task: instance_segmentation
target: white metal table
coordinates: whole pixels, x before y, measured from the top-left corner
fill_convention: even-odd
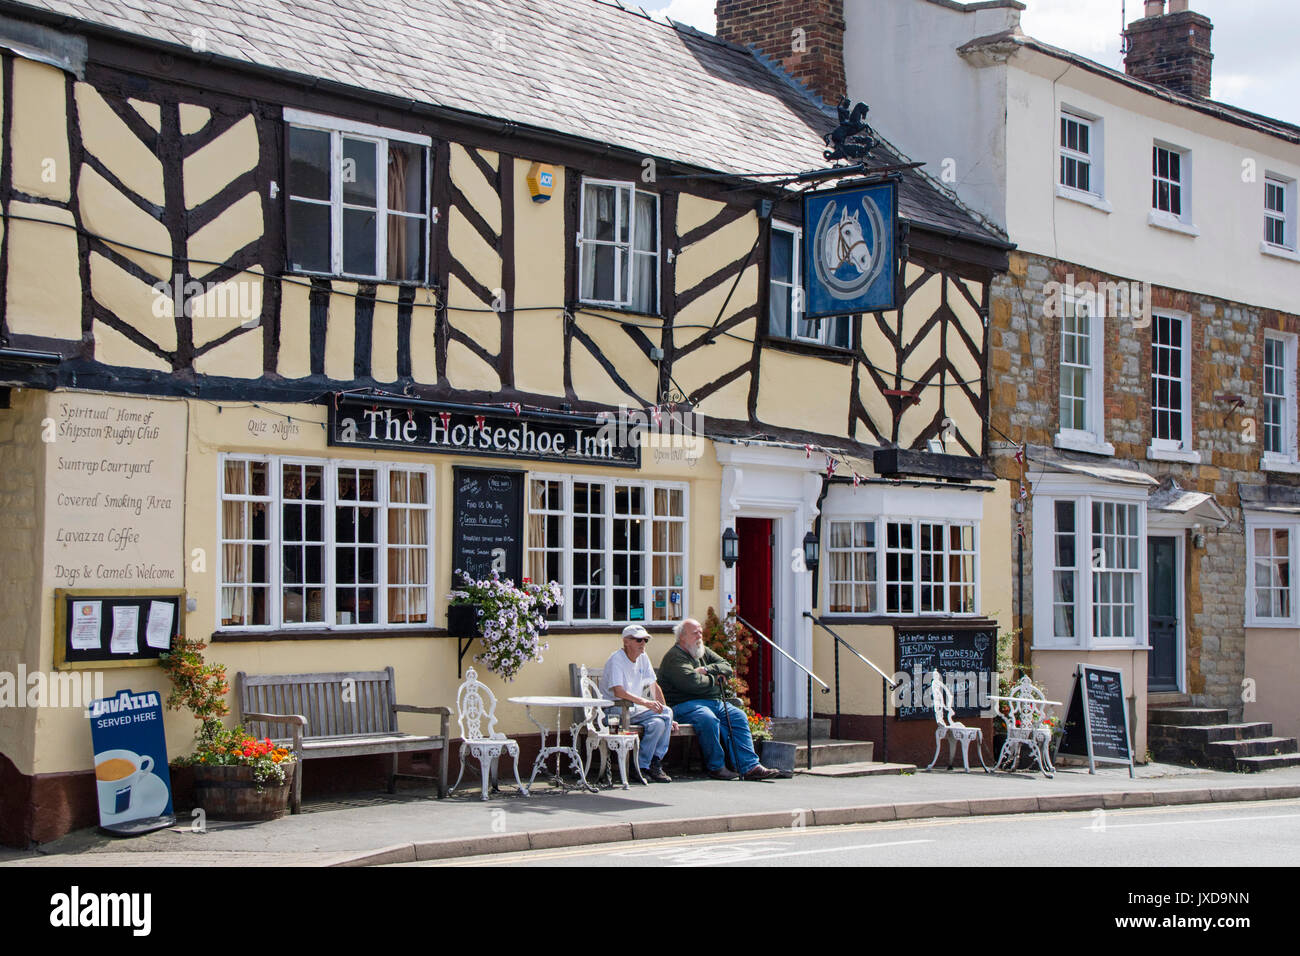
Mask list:
[[[558,787],[567,788],[561,776],[563,755],[568,755],[584,789],[594,793],[598,791],[586,781],[581,758],[577,750],[576,729],[571,729],[571,745],[567,747],[561,746],[562,723],[564,710],[572,708],[601,707],[615,706],[615,701],[601,698],[562,696],[526,696],[507,698],[511,702],[525,706],[528,718],[541,731],[541,749],[535,760],[528,786],[530,791],[537,774],[549,756],[556,755],[556,769],[550,781]],[[547,747],[546,742],[548,729],[531,714],[532,706],[557,708],[557,714],[555,746]]]

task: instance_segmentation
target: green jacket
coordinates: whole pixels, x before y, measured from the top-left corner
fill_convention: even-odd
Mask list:
[[[718,654],[706,647],[702,660],[698,661],[675,643],[664,656],[657,672],[658,681],[669,707],[685,701],[701,699],[724,699],[722,677],[733,677],[733,668]],[[695,668],[705,666],[706,674],[695,674]]]

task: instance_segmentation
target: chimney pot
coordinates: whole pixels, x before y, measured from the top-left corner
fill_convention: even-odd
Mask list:
[[[1146,18],[1158,17],[1164,15],[1165,0],[1146,0],[1144,14]],[[1172,0],[1176,3],[1179,0]]]
[[[1189,8],[1189,4],[1188,0],[1169,0],[1169,5],[1168,12],[1171,13],[1186,12]]]

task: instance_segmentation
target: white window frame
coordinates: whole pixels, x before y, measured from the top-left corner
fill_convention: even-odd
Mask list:
[[[771,231],[790,234],[792,238],[792,283],[772,278],[770,272],[770,238],[769,243],[769,280],[768,284],[769,306],[766,325],[768,338],[825,346],[838,349],[852,348],[853,332],[852,316],[825,317],[810,321],[817,331],[813,336],[800,333],[801,316],[805,312],[802,274],[803,236],[801,227],[773,219]],[[775,294],[774,286],[788,290],[789,300],[789,325],[783,333],[773,333],[771,322],[771,297]],[[845,323],[848,341],[846,345],[829,342],[831,326],[837,321]]]
[[[662,314],[662,259],[663,247],[661,198],[658,193],[636,189],[636,182],[591,178],[583,176],[581,184],[578,233],[575,239],[577,249],[578,291],[579,301],[588,305],[631,310],[633,306],[636,271],[634,267],[637,255],[646,256],[651,254],[637,249],[636,224],[636,207],[638,195],[652,196],[654,200],[657,242],[654,254],[655,298],[655,314]],[[589,243],[599,246],[609,246],[615,248],[614,288],[616,297],[610,300],[590,299],[581,296],[584,285],[584,246]],[[585,195],[588,187],[611,187],[615,189],[615,240],[599,240],[587,237],[586,206]],[[628,238],[626,243],[618,240],[621,205],[617,200],[618,191],[630,192],[628,207],[631,220],[628,224]],[[618,265],[620,252],[627,257],[628,289],[621,289],[621,274]]]
[[[1150,374],[1152,386],[1151,406],[1154,420],[1155,406],[1155,382],[1161,377],[1180,382],[1181,400],[1179,409],[1166,409],[1179,412],[1182,424],[1182,434],[1180,439],[1157,438],[1153,420],[1148,455],[1149,460],[1173,460],[1199,463],[1201,456],[1193,451],[1191,359],[1192,319],[1189,313],[1171,310],[1157,310],[1152,314],[1151,339],[1152,359]],[[1157,346],[1155,335],[1161,318],[1179,323],[1180,335],[1177,343],[1180,365],[1176,379],[1168,375],[1161,376],[1157,371],[1155,352],[1157,348],[1170,348],[1164,344]]]
[[[1064,335],[1064,325],[1068,315],[1058,317],[1058,346],[1056,359],[1058,371],[1057,406],[1057,432],[1054,439],[1055,447],[1111,456],[1115,455],[1113,445],[1105,441],[1104,377],[1105,317],[1102,310],[1097,308],[1097,297],[1070,290],[1063,300],[1065,309],[1073,311],[1077,323],[1079,310],[1082,306],[1088,313],[1089,358],[1085,388],[1085,414],[1089,427],[1083,429],[1063,427],[1061,402]]]
[[[1147,594],[1148,532],[1147,504],[1148,487],[1135,485],[1131,492],[1116,485],[1071,480],[1074,476],[1062,476],[1063,480],[1043,474],[1035,483],[1032,512],[1033,528],[1033,569],[1034,647],[1048,649],[1140,649],[1148,647]],[[1134,637],[1098,637],[1094,634],[1093,531],[1092,507],[1095,502],[1136,506],[1138,529],[1138,567],[1135,571]],[[1054,593],[1054,571],[1067,569],[1056,567],[1055,505],[1062,500],[1075,502],[1075,636],[1058,638],[1055,634]]]
[[[432,137],[291,108],[283,108],[282,119],[287,126],[326,132],[331,136],[331,196],[328,204],[331,210],[331,271],[322,272],[290,266],[295,273],[365,279],[386,283],[425,286],[429,285],[432,236],[431,196],[432,172]],[[344,269],[343,232],[344,209],[349,207],[343,201],[340,172],[343,162],[343,137],[374,143],[376,150],[376,268],[386,274],[388,225],[389,218],[387,178],[387,143],[391,141],[421,146],[424,150],[425,191],[426,203],[422,215],[396,210],[391,213],[408,218],[422,218],[424,222],[424,248],[423,275],[416,279],[392,279],[383,274],[348,273]],[[293,197],[286,178],[284,194],[284,203],[303,202],[324,206],[324,201],[303,197]],[[286,254],[291,236],[286,235]]]
[[[1105,200],[1104,133],[1104,124],[1101,117],[1064,105],[1058,112],[1055,134],[1057,146],[1056,195],[1060,198],[1082,203],[1106,213],[1112,212],[1112,205]],[[1087,152],[1071,149],[1061,142],[1061,125],[1066,122],[1077,124],[1088,129],[1089,148]],[[1087,164],[1089,172],[1089,189],[1085,190],[1064,183],[1064,163],[1067,159]]]
[[[823,516],[828,542],[830,524],[864,522],[875,527],[875,548],[849,548],[855,555],[873,553],[876,557],[876,578],[870,583],[875,611],[830,611],[830,578],[828,561],[824,560],[826,571],[818,577],[822,580],[820,605],[828,617],[854,617],[927,618],[935,617],[976,618],[981,616],[980,569],[980,520],[965,517],[846,513]],[[944,578],[939,588],[945,606],[942,611],[921,611],[921,539],[920,528],[922,524],[943,526],[943,542],[942,563]],[[912,557],[912,572],[910,584],[914,600],[912,612],[890,611],[887,606],[887,568],[889,553],[909,553]],[[949,563],[953,554],[973,554],[972,569],[973,611],[955,612],[949,609],[952,583],[948,576]],[[904,551],[888,548],[887,524],[911,525],[912,547]],[[952,551],[949,529],[954,526],[972,528],[973,552]]]
[[[561,483],[562,509],[560,560],[561,588],[565,604],[552,624],[586,626],[641,624],[646,627],[675,625],[690,615],[689,600],[691,529],[690,490],[688,483],[600,477],[596,475],[560,475],[543,472],[533,472],[526,475],[529,485],[525,495],[525,526],[532,524],[527,519],[532,513],[531,482],[536,479]],[[575,482],[599,485],[605,487],[606,507],[602,519],[602,565],[606,580],[601,588],[604,616],[581,618],[574,617],[573,533],[573,487]],[[644,577],[640,589],[646,614],[644,618],[617,619],[613,617],[614,602],[613,561],[614,494],[617,487],[639,487],[643,489],[645,506],[641,518],[647,523],[641,557],[644,562]],[[682,513],[681,519],[668,519],[683,525],[682,542],[682,585],[656,586],[654,580],[654,492],[659,489],[682,492]],[[681,598],[678,616],[655,621],[653,604],[655,591],[678,592]],[[534,543],[528,540],[524,543],[525,565]],[[671,600],[665,599],[665,609],[671,612]]]
[[[1157,149],[1179,157],[1179,180],[1158,176],[1158,168],[1153,168],[1150,178],[1153,190],[1153,197],[1147,221],[1151,226],[1197,237],[1200,233],[1194,224],[1193,211],[1193,167],[1191,150],[1164,141],[1154,140],[1152,146],[1152,166],[1157,167],[1158,162]],[[1179,213],[1160,209],[1158,202],[1158,189],[1160,182],[1179,187]]]
[[[1278,452],[1263,450],[1260,465],[1261,470],[1300,472],[1300,450],[1297,445],[1297,336],[1292,333],[1267,331],[1264,337],[1265,342],[1272,340],[1280,342],[1283,348],[1285,393],[1282,397],[1282,450]],[[1264,445],[1265,414],[1262,400],[1259,418],[1259,442]],[[1261,397],[1263,392],[1264,362],[1261,360]]]
[[[1265,198],[1264,205],[1265,227],[1265,236],[1261,244],[1261,251],[1268,254],[1280,255],[1287,258],[1295,257],[1297,250],[1297,183],[1295,179],[1271,172],[1265,172]],[[1268,240],[1267,234],[1269,220],[1281,221],[1284,232],[1282,244]],[[1280,193],[1283,207],[1280,213],[1269,206],[1270,187]]]
[[[1297,554],[1297,538],[1300,533],[1300,520],[1280,515],[1246,512],[1245,521],[1247,576],[1245,600],[1245,627],[1300,627],[1300,611],[1297,607],[1297,595],[1295,577]],[[1291,576],[1288,615],[1281,617],[1259,616],[1255,612],[1256,562],[1255,533],[1260,530],[1286,530],[1288,534],[1288,558]]]
[[[436,540],[434,536],[437,503],[435,467],[410,463],[230,453],[218,455],[216,527],[217,563],[215,580],[217,631],[236,633],[268,633],[299,631],[371,631],[383,629],[428,630],[435,627]],[[248,495],[225,496],[225,466],[228,461],[266,462],[270,505],[267,522],[268,623],[263,625],[222,625],[223,558],[222,501],[248,499]],[[322,614],[324,621],[289,623],[283,622],[283,539],[281,522],[284,503],[282,469],[283,464],[320,466],[324,468],[325,494],[322,503],[324,507]],[[336,621],[336,579],[334,514],[337,506],[337,475],[339,468],[376,469],[379,486],[376,553],[375,622],[340,624]],[[424,473],[428,484],[428,504],[417,509],[426,512],[427,580],[425,599],[428,619],[424,622],[388,623],[387,551],[388,547],[389,473],[393,471]],[[396,507],[406,507],[407,503],[399,502]]]

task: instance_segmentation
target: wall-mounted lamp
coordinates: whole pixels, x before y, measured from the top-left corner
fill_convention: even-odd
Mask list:
[[[732,568],[738,560],[739,544],[739,537],[733,528],[726,528],[722,536],[722,560],[728,569]]]
[[[804,562],[807,569],[812,571],[816,570],[819,564],[819,541],[816,535],[810,530],[804,537],[803,542]]]
[[[1192,527],[1192,535],[1191,537],[1193,548],[1197,550],[1204,550],[1205,542],[1205,535],[1199,523],[1194,523]]]

